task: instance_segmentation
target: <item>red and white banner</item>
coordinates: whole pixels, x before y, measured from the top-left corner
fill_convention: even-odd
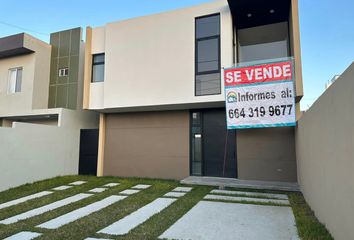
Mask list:
[[[248,84],[261,83],[263,82],[291,80],[293,79],[292,66],[292,61],[287,61],[285,62],[281,62],[264,64],[260,65],[243,67],[239,67],[230,69],[225,69],[224,74],[225,86],[232,86],[242,84]]]
[[[281,62],[276,62],[244,66],[239,66],[229,69],[224,69],[224,79],[226,103],[227,125],[228,129],[258,128],[288,126],[295,126],[296,122],[295,111],[295,100],[293,64],[293,60],[289,60]]]

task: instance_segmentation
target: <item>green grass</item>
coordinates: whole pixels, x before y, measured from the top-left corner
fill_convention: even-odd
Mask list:
[[[25,185],[12,189],[0,193],[0,204],[15,199],[79,180],[86,180],[88,183],[62,191],[58,191],[53,194],[0,210],[0,220],[13,216],[38,207],[60,200],[78,193],[83,193],[93,188],[98,187],[111,182],[117,182],[121,183],[119,186],[111,188],[103,193],[97,193],[90,197],[80,201],[46,213],[11,225],[0,225],[0,239],[7,237],[22,231],[31,231],[45,233],[38,240],[74,239],[82,240],[87,237],[97,237],[113,239],[156,239],[160,235],[208,194],[214,188],[206,186],[193,186],[193,190],[164,210],[136,228],[127,235],[118,237],[114,237],[102,234],[97,234],[96,232],[140,208],[149,203],[180,185],[177,181],[132,178],[125,178],[105,177],[101,178],[85,176],[65,176]],[[76,209],[97,201],[135,185],[138,184],[152,184],[151,188],[142,191],[97,212],[55,230],[49,230],[36,228],[35,226],[62,215]],[[311,210],[306,203],[300,193],[287,193],[296,218],[299,234],[302,239],[333,239],[324,226],[318,222]]]

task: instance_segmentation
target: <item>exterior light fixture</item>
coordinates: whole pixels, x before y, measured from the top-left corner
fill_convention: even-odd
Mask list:
[[[274,9],[270,9],[269,13],[270,12],[272,14],[276,11]]]
[[[253,14],[249,13],[248,12],[247,17],[251,18],[249,17],[252,17],[252,15]]]

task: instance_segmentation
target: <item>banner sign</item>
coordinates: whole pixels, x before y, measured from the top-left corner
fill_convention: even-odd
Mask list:
[[[224,79],[226,102],[227,124],[228,129],[258,128],[288,126],[296,126],[295,107],[295,100],[293,63],[290,59],[286,61],[236,67],[224,70]]]

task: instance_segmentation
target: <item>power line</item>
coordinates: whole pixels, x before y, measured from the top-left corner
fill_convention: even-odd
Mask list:
[[[15,28],[28,32],[30,32],[43,35],[48,36],[49,36],[49,34],[40,32],[26,28],[25,28],[12,24],[2,21],[0,21],[0,25],[1,24],[11,27]]]

